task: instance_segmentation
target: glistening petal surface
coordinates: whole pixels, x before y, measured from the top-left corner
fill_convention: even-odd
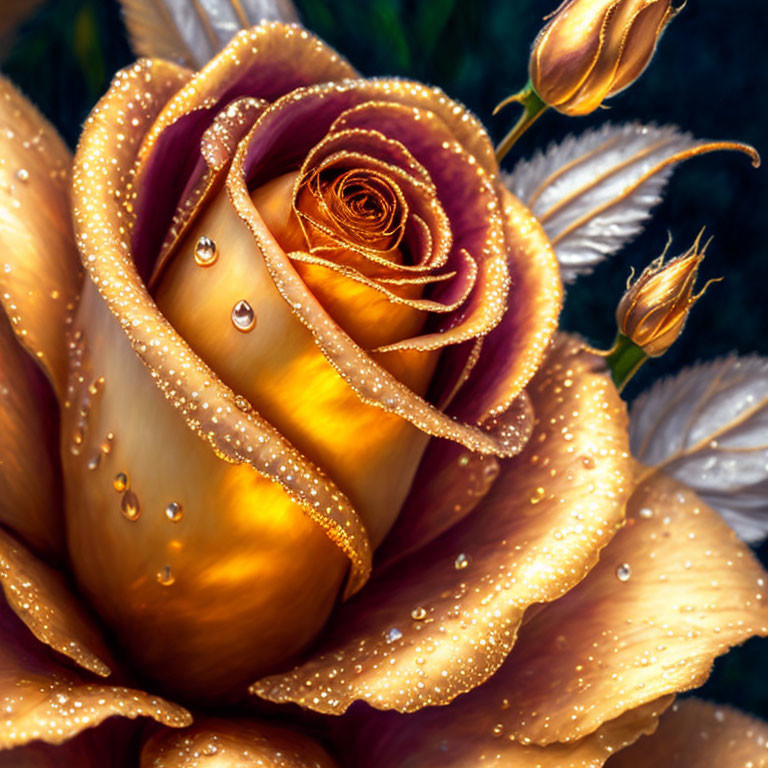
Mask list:
[[[485,681],[502,663],[513,646],[524,611],[533,604],[557,599],[586,575],[621,522],[631,471],[627,449],[625,409],[599,359],[585,352],[578,341],[562,337],[528,390],[538,422],[524,452],[502,465],[500,477],[475,511],[464,522],[424,549],[382,571],[356,599],[341,607],[331,620],[328,639],[307,661],[288,673],[263,679],[251,687],[255,694],[279,703],[291,702],[326,713],[343,713],[354,700],[363,700],[378,708],[410,712],[429,705],[444,704]]]

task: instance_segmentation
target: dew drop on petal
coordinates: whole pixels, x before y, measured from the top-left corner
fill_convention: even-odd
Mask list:
[[[166,564],[157,574],[157,580],[160,584],[164,586],[168,586],[172,585],[175,581],[175,577],[172,572],[171,566]]]
[[[101,459],[101,454],[99,453],[88,460],[87,464],[87,468],[92,471],[97,469],[100,463]]]
[[[653,517],[653,509],[646,507],[644,507],[639,510],[639,516],[645,519],[649,519]]]
[[[544,498],[545,494],[545,489],[539,485],[532,493],[530,497],[530,503],[535,504],[539,503]]]
[[[400,640],[403,636],[402,632],[396,627],[392,627],[387,631],[386,635],[386,639],[387,643],[391,643]]]
[[[239,330],[243,332],[249,332],[256,326],[256,315],[250,304],[244,300],[239,300],[232,309],[231,317],[233,325]]]
[[[631,575],[631,569],[630,565],[626,563],[622,563],[617,567],[616,571],[616,575],[619,581],[626,582],[630,579]]]
[[[210,238],[206,236],[201,236],[198,240],[195,247],[194,256],[197,265],[207,267],[213,265],[216,261],[218,257],[218,251],[215,242]]]
[[[426,609],[422,606],[418,606],[411,611],[411,618],[416,621],[421,621],[425,619],[427,615]]]
[[[126,518],[132,522],[138,520],[141,515],[140,505],[138,499],[133,491],[127,490],[123,495],[121,501],[121,512]]]
[[[462,570],[466,568],[470,564],[471,558],[464,553],[460,553],[456,558],[454,562],[454,566],[456,570]]]
[[[106,436],[100,447],[101,454],[107,455],[111,452],[114,439],[114,434],[110,431]]]
[[[123,472],[119,472],[115,477],[113,481],[113,485],[114,489],[118,492],[122,492],[126,490],[129,486],[129,480],[127,474]]]
[[[16,172],[16,177],[19,181],[24,182],[28,181],[29,177],[29,171],[24,168],[19,168]]]
[[[166,517],[172,522],[179,522],[183,516],[183,510],[182,506],[179,502],[173,501],[167,505],[165,511]]]

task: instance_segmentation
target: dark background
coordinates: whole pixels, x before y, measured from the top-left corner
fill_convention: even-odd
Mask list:
[[[663,250],[669,229],[674,236],[673,254],[687,249],[703,225],[715,238],[702,269],[702,278],[725,276],[694,309],[683,337],[664,358],[647,364],[625,391],[630,400],[658,377],[700,360],[731,352],[768,354],[767,249],[768,180],[765,169],[754,170],[746,158],[733,154],[719,154],[691,160],[677,171],[648,229],[614,258],[569,288],[562,325],[585,335],[596,345],[609,346],[615,331],[613,314],[631,265],[640,269]],[[544,15],[555,8],[557,0],[295,0],[305,24],[348,57],[366,75],[398,74],[438,85],[470,107],[487,124],[494,139],[501,138],[517,114],[514,108],[491,119],[492,106],[526,82],[528,50]],[[768,158],[768,67],[766,60],[768,5],[764,0],[691,0],[666,33],[651,67],[634,86],[609,102],[610,109],[580,120],[547,113],[519,143],[504,163],[511,169],[516,160],[551,141],[609,120],[675,123],[702,138],[742,140],[752,144]],[[47,0],[12,39],[0,40],[0,60],[3,71],[38,105],[74,147],[82,122],[116,70],[133,60],[124,32],[117,0]],[[768,719],[768,640],[753,640],[719,660],[704,693],[717,701],[731,703]],[[757,551],[768,565],[768,544]]]

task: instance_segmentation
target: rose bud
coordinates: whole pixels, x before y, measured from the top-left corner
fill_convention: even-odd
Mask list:
[[[591,113],[607,99],[630,85],[641,75],[652,57],[661,34],[680,9],[673,8],[670,0],[566,0],[551,17],[534,42],[529,65],[530,81],[537,95],[548,105],[567,115],[576,116]]]
[[[664,264],[664,253],[652,262],[632,284],[628,282],[627,289],[617,308],[616,317],[619,331],[643,351],[647,357],[657,357],[663,355],[681,334],[691,308],[704,293],[711,281],[697,294],[693,293],[699,267],[704,258],[707,244],[699,251],[700,234],[692,247],[685,253]]]

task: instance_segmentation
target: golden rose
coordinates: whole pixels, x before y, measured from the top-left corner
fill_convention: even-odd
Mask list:
[[[679,9],[673,8],[671,0],[565,0],[538,35],[534,43],[529,66],[531,84],[539,97],[548,105],[569,116],[585,115],[597,109],[604,101],[632,84],[642,73],[650,62],[662,33]]]
[[[701,683],[716,654],[766,628],[761,568],[720,519],[683,486],[635,467],[628,455],[625,409],[601,361],[568,335],[553,338],[561,287],[551,248],[536,220],[500,184],[490,142],[477,120],[437,90],[402,80],[360,80],[347,63],[299,27],[271,24],[242,33],[197,75],[162,60],[143,60],[121,73],[88,119],[75,160],[34,108],[6,81],[1,81],[0,353],[0,523],[0,661],[3,708],[0,765],[198,765],[334,766],[336,762],[303,732],[294,704],[320,714],[311,726],[330,752],[350,766],[465,766],[491,761],[524,766],[595,766],[654,727],[676,693]],[[147,717],[183,731],[100,725],[111,716]],[[139,679],[200,709],[196,715],[137,687]],[[248,691],[268,706],[269,724],[241,702]]]

